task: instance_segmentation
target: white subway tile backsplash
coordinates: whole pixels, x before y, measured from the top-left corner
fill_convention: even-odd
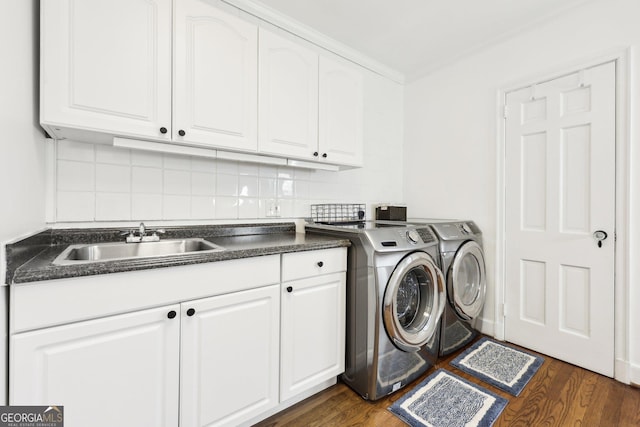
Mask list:
[[[282,167],[278,167],[277,176],[280,179],[293,179],[294,175],[294,168]]]
[[[95,167],[94,163],[90,163],[74,161],[60,160],[59,159],[57,167],[57,191],[95,191]]]
[[[273,178],[259,178],[259,197],[264,199],[265,198],[275,198],[277,195],[277,179]]]
[[[135,193],[161,194],[163,190],[163,170],[159,168],[155,168],[135,166],[132,169],[132,192]]]
[[[187,171],[173,170],[165,170],[163,177],[163,194],[180,195],[189,195],[191,192],[191,173]]]
[[[157,153],[146,151],[131,150],[131,161],[132,165],[137,166],[143,166],[161,168],[163,167],[163,156],[161,153]]]
[[[278,169],[276,166],[266,165],[260,165],[259,168],[259,176],[262,177],[276,178],[278,175]]]
[[[96,182],[95,187],[97,192],[113,192],[130,193],[131,189],[131,169],[129,166],[125,166],[106,164],[96,164]]]
[[[72,160],[88,162],[95,162],[95,144],[93,144],[68,140],[63,140],[58,142],[57,147],[57,158],[60,160]]]
[[[104,145],[96,145],[96,163],[103,163],[125,165],[130,165],[131,161],[131,155],[130,150],[118,148],[112,146]]]
[[[278,199],[278,204],[280,207],[280,216],[286,218],[293,217],[294,215],[294,200],[292,199]]]
[[[309,181],[295,180],[294,183],[294,198],[297,199],[305,200],[310,198],[310,185]]]
[[[259,178],[256,176],[252,176],[249,175],[245,176],[240,176],[238,179],[238,195],[242,197],[250,197],[254,198],[258,197],[259,193]]]
[[[163,165],[165,169],[181,170],[186,171],[191,170],[191,158],[186,156],[175,155],[169,154],[163,154]]]
[[[241,175],[246,175],[259,176],[259,165],[257,164],[252,163],[240,162],[238,165],[238,174]]]
[[[278,178],[277,185],[277,194],[278,198],[294,198],[294,181],[291,179],[284,179]]]
[[[163,219],[163,196],[160,194],[141,194],[133,194],[131,200],[132,208],[131,219],[136,221],[155,220]]]
[[[131,220],[131,197],[130,193],[103,193],[100,192],[96,193],[95,216],[95,221]]]
[[[196,172],[215,173],[216,171],[216,160],[214,159],[193,157],[191,161],[191,170]]]
[[[191,196],[191,219],[215,219],[215,198],[211,196]]]
[[[216,219],[238,219],[238,197],[216,197],[215,210],[215,215]]]
[[[190,214],[191,200],[190,196],[172,195],[165,195],[163,197],[163,219],[171,220],[186,219],[190,219]]]
[[[218,173],[216,176],[216,196],[238,196],[238,175],[233,175],[222,173]]]
[[[217,173],[230,174],[237,175],[239,169],[237,161],[219,159],[216,163],[217,163]]]
[[[78,221],[94,221],[95,217],[95,192],[74,192],[58,191],[56,201],[56,221],[67,221],[71,222]]]
[[[196,172],[192,172],[191,177],[191,192],[192,196],[214,196],[216,193],[216,175],[211,173]]]
[[[256,198],[250,198],[240,197],[238,201],[238,218],[243,219],[252,219],[260,217],[259,210],[259,200]]]

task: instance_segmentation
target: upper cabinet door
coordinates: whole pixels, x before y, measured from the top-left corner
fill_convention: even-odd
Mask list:
[[[229,148],[234,150],[257,151],[257,26],[241,20],[218,9],[204,1],[196,0],[177,0],[175,4],[174,47],[174,82],[173,141],[178,142]]]
[[[319,150],[322,160],[331,163],[355,166],[362,166],[363,160],[363,75],[353,66],[339,60],[321,56],[320,61],[319,110]]]
[[[122,135],[143,136],[155,139],[170,138],[168,132],[163,134],[160,128],[170,129],[171,113],[171,0],[48,0],[41,3],[41,121],[55,134],[55,127],[67,127]]]
[[[261,28],[260,33],[259,62],[259,148],[260,152],[314,160],[314,152],[317,157],[318,129],[318,54],[299,44]]]

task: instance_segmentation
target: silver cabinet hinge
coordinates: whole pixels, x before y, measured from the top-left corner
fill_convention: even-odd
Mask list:
[[[508,107],[507,105],[503,105],[503,117],[506,119],[508,115]]]

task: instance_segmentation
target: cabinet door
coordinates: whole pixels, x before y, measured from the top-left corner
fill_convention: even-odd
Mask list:
[[[322,159],[330,163],[358,166],[362,166],[363,158],[363,76],[354,66],[332,58],[320,57],[319,114],[319,151]]]
[[[279,352],[279,284],[267,287],[199,300],[182,305],[181,426],[200,426],[237,425],[256,416],[278,404]]]
[[[48,0],[41,2],[41,121],[56,133],[55,127],[70,127],[124,135],[151,137],[155,139],[170,139],[170,133],[161,134],[160,127],[171,128],[171,0]]]
[[[175,142],[228,148],[234,150],[257,151],[257,26],[241,20],[220,10],[203,0],[180,0],[175,2],[174,55],[174,83],[173,138]]]
[[[10,405],[65,405],[65,427],[155,426],[175,427],[178,423],[179,353],[180,317],[168,318],[169,311],[178,312],[180,306],[176,305],[16,334],[11,337]]]
[[[317,156],[318,132],[318,55],[311,50],[290,40],[261,28],[259,42],[259,152],[276,154],[299,158],[314,159],[314,152]]]
[[[282,283],[281,387],[280,396],[282,402],[313,386],[338,375],[344,371],[345,327],[345,273],[335,273],[297,281]]]

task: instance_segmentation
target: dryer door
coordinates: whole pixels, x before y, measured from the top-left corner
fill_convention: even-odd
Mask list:
[[[429,255],[423,252],[415,252],[408,255],[399,262],[391,276],[385,290],[383,305],[383,316],[385,328],[390,338],[397,347],[405,351],[417,351],[429,341],[435,334],[446,302],[444,276]]]
[[[447,293],[450,303],[460,317],[465,320],[472,320],[480,314],[485,301],[486,283],[485,263],[483,251],[480,245],[474,241],[467,241],[459,248],[454,257],[447,275]]]

